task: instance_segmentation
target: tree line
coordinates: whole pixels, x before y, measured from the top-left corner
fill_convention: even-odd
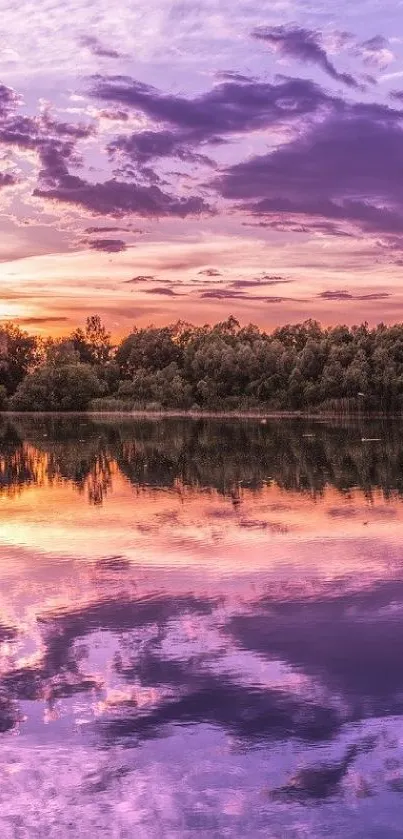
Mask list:
[[[243,327],[233,316],[214,325],[194,326],[182,321],[163,327],[136,328],[115,346],[97,314],[87,318],[85,328],[76,329],[63,339],[33,337],[12,322],[0,326],[0,410],[22,411],[123,410],[231,410],[377,412],[400,412],[403,407],[403,324],[388,326],[382,323],[371,329],[367,323],[351,327],[343,325],[326,328],[313,319],[279,327],[268,333],[252,324]]]

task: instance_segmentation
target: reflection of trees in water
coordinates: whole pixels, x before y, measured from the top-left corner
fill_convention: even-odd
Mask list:
[[[90,503],[101,504],[105,495],[112,485],[112,471],[113,461],[104,440],[98,436],[76,437],[76,434],[59,438],[58,429],[46,423],[39,423],[34,434],[25,435],[24,430],[8,423],[0,429],[0,490],[9,493],[21,492],[24,487],[31,485],[41,486],[65,481],[73,484],[80,493],[85,493]]]
[[[64,480],[70,482],[94,504],[100,504],[112,484],[114,468],[118,469],[138,489],[148,487],[177,488],[181,486],[216,490],[238,502],[242,492],[256,491],[272,481],[283,489],[319,495],[330,485],[344,493],[358,486],[369,498],[374,487],[382,489],[386,497],[403,491],[403,438],[399,423],[370,422],[360,426],[299,421],[269,421],[264,425],[253,421],[165,418],[160,420],[100,421],[82,416],[78,417],[17,418],[0,429],[0,486],[13,489],[32,483]],[[363,442],[362,437],[381,439]]]
[[[297,422],[269,422],[265,425],[249,422],[200,420],[196,422],[165,420],[161,422],[139,422],[132,431],[132,437],[128,440],[128,429],[123,427],[116,455],[119,468],[134,485],[173,486],[178,482],[184,485],[206,489],[213,488],[237,501],[240,491],[257,491],[270,481],[287,490],[320,494],[330,485],[343,492],[359,486],[369,496],[373,488],[381,488],[387,497],[392,491],[403,492],[403,444],[398,427],[371,427],[366,429]],[[381,437],[381,442],[362,443],[362,436]]]
[[[43,481],[43,455],[33,447],[25,445],[13,425],[7,424],[1,429],[0,444],[0,490],[12,495],[20,492],[24,486],[33,484],[40,485]]]

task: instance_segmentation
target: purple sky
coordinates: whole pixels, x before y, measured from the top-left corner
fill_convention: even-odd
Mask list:
[[[181,318],[200,323],[233,315],[266,327],[314,316],[324,323],[403,320],[403,25],[399,0],[359,0],[332,5],[319,0],[208,0],[154,1],[64,0],[21,1],[3,0],[1,17],[0,88],[0,318],[17,320],[32,331],[64,332],[96,310],[115,334],[125,331],[134,323],[162,323]]]

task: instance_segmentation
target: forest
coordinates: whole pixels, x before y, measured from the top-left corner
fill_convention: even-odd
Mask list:
[[[252,324],[243,326],[233,317],[213,325],[195,326],[182,321],[162,327],[135,328],[115,345],[98,314],[87,318],[84,328],[78,328],[65,338],[46,338],[30,335],[15,324],[8,322],[0,326],[0,410],[16,412],[121,411],[272,411],[359,413],[400,413],[403,408],[403,323],[389,326],[382,323],[373,328],[368,325],[324,327],[312,319],[296,324],[288,324],[266,332]]]

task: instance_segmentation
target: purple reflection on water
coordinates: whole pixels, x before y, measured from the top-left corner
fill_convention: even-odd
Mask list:
[[[120,422],[15,419],[0,426],[0,578],[0,734],[2,743],[1,826],[3,836],[67,836],[79,826],[80,835],[166,837],[188,836],[389,837],[399,836],[403,787],[401,639],[403,635],[402,533],[403,515],[399,468],[403,447],[399,425],[388,429],[388,442],[362,454],[362,436],[383,436],[386,430],[319,424],[311,438],[312,425],[171,420]]]

